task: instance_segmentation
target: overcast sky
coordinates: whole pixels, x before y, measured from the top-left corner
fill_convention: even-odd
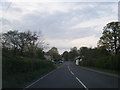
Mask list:
[[[4,2],[0,2],[0,12],[4,16],[0,16],[0,23],[2,20],[2,24],[0,27],[1,31],[0,32],[5,32],[9,30],[12,30],[25,31],[29,30],[33,32],[40,32],[41,30],[44,40],[45,38],[45,42],[49,43],[49,49],[54,46],[58,48],[59,52],[61,53],[66,50],[69,51],[69,49],[75,46],[79,48],[83,46],[91,47],[95,47],[96,46],[99,39],[102,34],[102,30],[105,25],[110,22],[119,20],[118,19],[118,4],[117,0],[108,0],[110,2],[106,2],[108,1],[106,0],[98,0],[102,2],[97,2],[94,0],[91,2],[81,2],[46,2],[39,2],[35,0],[31,0],[24,2],[18,2],[20,1],[15,2],[7,1],[5,0]]]

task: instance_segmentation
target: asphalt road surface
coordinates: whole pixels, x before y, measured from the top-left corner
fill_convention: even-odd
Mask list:
[[[111,76],[106,74],[96,72],[89,70],[87,70],[75,65],[73,62],[68,61],[68,62],[63,63],[63,65],[62,65],[55,70],[42,77],[36,81],[32,83],[25,87],[28,88],[85,88],[83,89],[88,90],[90,88],[118,88],[118,77]]]

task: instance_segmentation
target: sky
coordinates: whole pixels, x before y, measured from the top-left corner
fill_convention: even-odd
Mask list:
[[[2,13],[0,17],[0,24],[1,22],[0,29],[0,34],[2,31],[2,33],[6,32],[10,30],[26,31],[30,30],[30,31],[39,33],[41,32],[45,42],[49,44],[48,48],[44,50],[46,51],[48,50],[52,47],[57,47],[60,54],[61,54],[65,51],[69,51],[71,47],[75,47],[79,48],[84,46],[89,47],[96,47],[98,41],[102,34],[103,28],[107,23],[114,21],[118,21],[118,0],[85,0],[84,2],[81,0],[54,0],[44,0],[46,1],[38,0],[21,0],[21,2],[17,0],[5,0],[1,2],[0,3],[0,13]]]

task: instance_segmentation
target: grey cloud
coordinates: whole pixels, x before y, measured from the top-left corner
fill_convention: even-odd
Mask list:
[[[30,14],[25,15],[22,20],[23,20],[22,25],[23,23],[24,28],[32,30],[42,30],[42,32],[46,35],[47,35],[48,38],[54,38],[52,39],[57,38],[66,39],[70,38],[69,39],[81,38],[86,37],[92,35],[96,33],[94,30],[94,27],[92,27],[82,28],[78,30],[74,30],[72,31],[67,28],[70,28],[72,24],[73,25],[77,24],[76,22],[72,22],[71,19],[74,17],[78,16],[79,21],[78,19],[78,21],[82,23],[83,22],[85,22],[94,18],[95,20],[95,18],[99,18],[100,16],[100,15],[97,11],[101,10],[101,5],[102,4],[102,6],[107,5],[106,3],[78,3],[77,5],[82,5],[82,4],[90,6],[90,4],[94,6],[92,7],[86,8],[82,10],[80,10],[78,9],[71,12],[66,13],[60,12],[57,13],[53,15],[45,15],[45,13],[33,12]],[[104,12],[105,11],[110,11],[106,9],[108,8],[105,8]],[[82,15],[82,18],[80,17],[79,16],[80,15]],[[74,14],[71,13],[75,12],[74,13]],[[64,22],[66,23],[61,23]],[[109,3],[107,4],[109,5]],[[69,24],[66,24],[67,23]]]
[[[101,16],[101,14],[97,12],[100,11],[102,11],[107,13],[111,13],[111,9],[110,11],[109,9],[111,5],[116,5],[113,3],[73,3],[74,7],[73,5],[74,8],[76,4],[78,6],[82,5],[85,5],[89,7],[83,9],[79,9],[79,8],[66,13],[62,12],[57,12],[56,14],[50,15],[46,13],[38,12],[35,11],[25,15],[22,19],[22,22],[16,21],[12,23],[12,24],[16,26],[16,28],[23,30],[31,30],[38,31],[40,30],[44,33],[42,34],[48,37],[46,38],[50,38],[52,39],[56,38],[61,39],[72,39],[88,37],[88,36],[95,35],[97,38],[100,34],[100,30],[99,32],[94,30],[94,27],[89,27],[83,28],[72,30],[68,29],[73,25],[77,25],[76,24],[88,21],[92,19],[100,18]],[[71,20],[75,17],[77,17],[78,20],[77,21],[73,21]],[[19,11],[19,8],[11,8],[17,11]],[[80,17],[82,14],[82,18]],[[70,4],[68,3],[67,3],[65,4]]]
[[[13,7],[14,5],[14,3],[10,2],[6,1],[8,2],[0,2],[0,6],[1,6],[0,10],[2,10],[8,12],[8,11],[11,12],[11,11],[18,12],[22,12],[22,10],[19,6],[19,8],[17,7]]]
[[[9,25],[11,22],[8,20],[4,18],[1,18],[0,21],[1,21],[3,25]]]
[[[89,20],[91,21],[95,19],[100,19],[103,17],[107,17],[108,15],[115,16],[116,12],[115,12],[112,10],[116,3],[71,3],[63,3],[67,5],[71,4],[71,7],[79,7],[76,9],[70,9],[70,11],[68,12],[61,12],[57,11],[57,12],[51,15],[45,12],[39,12],[38,7],[36,12],[36,10],[31,12],[27,12],[19,21],[15,20],[10,21],[4,18],[5,19],[0,19],[1,20],[3,21],[3,25],[11,25],[13,29],[21,31],[31,30],[32,31],[39,32],[39,30],[42,31],[43,36],[45,36],[45,39],[48,39],[48,41],[53,40],[55,40],[56,44],[53,42],[54,46],[57,46],[58,49],[62,51],[67,50],[71,47],[68,47],[73,45],[72,44],[68,46],[67,48],[64,44],[64,43],[61,43],[61,47],[59,44],[58,46],[56,40],[64,40],[63,42],[66,40],[68,40],[68,41],[87,37],[91,36],[95,36],[96,38],[100,37],[101,33],[101,30],[96,30],[94,29],[98,26],[87,27],[76,29],[72,29],[72,26],[78,25],[79,23],[83,23],[89,21]],[[11,11],[20,12],[20,13],[25,10],[17,7],[13,7],[11,4],[11,8],[9,8]],[[84,5],[83,6],[85,5],[85,8],[81,9],[79,9],[80,6]],[[13,15],[11,16],[15,16],[14,13],[12,13]],[[51,48],[53,45],[50,45]],[[10,4],[8,2],[8,4],[6,6]],[[101,13],[102,11],[103,13],[103,14]]]
[[[22,12],[23,10],[19,8],[10,7],[12,8],[8,9],[11,11]]]

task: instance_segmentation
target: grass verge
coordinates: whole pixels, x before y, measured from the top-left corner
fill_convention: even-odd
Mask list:
[[[58,67],[62,65],[63,64],[55,64],[56,67]]]
[[[86,67],[91,69],[100,71],[105,72],[112,73],[113,74],[120,75],[120,71],[107,69],[95,67],[87,66],[83,66],[81,67]]]

